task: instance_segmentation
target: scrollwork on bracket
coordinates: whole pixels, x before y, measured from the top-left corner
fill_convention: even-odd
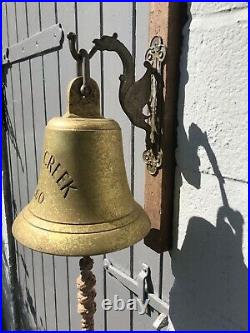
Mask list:
[[[162,164],[162,160],[161,137],[162,110],[163,102],[163,89],[162,68],[166,55],[166,48],[161,37],[156,36],[151,40],[150,47],[146,53],[145,57],[145,61],[149,62],[152,67],[157,71],[157,74],[151,75],[151,91],[150,98],[148,102],[148,111],[149,113],[148,122],[151,128],[149,137],[150,143],[147,147],[143,154],[143,158],[145,162],[148,171],[151,175],[155,175]]]
[[[123,73],[120,77],[119,98],[120,103],[123,110],[134,126],[144,129],[146,133],[146,150],[143,154],[144,161],[150,174],[156,174],[161,165],[162,155],[160,144],[161,130],[160,108],[161,104],[163,86],[163,82],[161,74],[162,66],[166,53],[166,49],[162,42],[162,38],[157,36],[152,39],[149,50],[147,50],[144,64],[146,71],[140,80],[135,81],[135,67],[133,57],[124,44],[117,39],[118,35],[115,33],[111,36],[103,36],[93,41],[95,45],[88,54],[84,53],[84,57],[88,56],[88,62],[97,51],[109,51],[117,53],[121,60],[123,65]],[[75,48],[76,40],[74,33],[67,35],[70,42],[70,50],[73,57],[78,61],[82,61],[78,59],[82,52],[77,52]],[[142,111],[147,104],[149,114],[147,117]]]

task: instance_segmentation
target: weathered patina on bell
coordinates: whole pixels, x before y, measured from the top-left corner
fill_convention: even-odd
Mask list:
[[[145,237],[150,228],[150,221],[143,209],[134,200],[130,192],[126,175],[123,156],[121,131],[119,125],[113,120],[100,117],[99,98],[99,92],[97,84],[91,79],[89,88],[91,92],[87,97],[83,97],[80,92],[83,77],[79,77],[70,82],[68,109],[63,117],[57,117],[50,120],[46,126],[44,146],[39,179],[33,199],[21,212],[14,221],[13,228],[13,236],[24,245],[38,251],[58,255],[76,256],[101,254],[118,250],[130,246]]]

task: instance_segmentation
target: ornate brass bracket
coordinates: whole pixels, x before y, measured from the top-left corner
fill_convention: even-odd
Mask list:
[[[157,71],[157,74],[151,75],[151,91],[150,98],[147,104],[148,105],[149,115],[148,121],[151,129],[149,138],[150,144],[144,152],[143,154],[143,158],[147,167],[148,172],[152,175],[155,175],[162,164],[161,133],[162,116],[163,96],[163,89],[162,70],[162,66],[166,56],[166,47],[164,46],[162,38],[156,35],[151,41],[150,46],[146,53],[145,57],[145,61],[149,62],[152,67]]]
[[[143,154],[143,158],[150,174],[155,175],[161,166],[162,159],[161,140],[161,109],[163,97],[162,65],[166,55],[166,49],[162,42],[162,38],[157,36],[152,39],[150,46],[146,53],[144,65],[146,67],[146,71],[142,78],[135,82],[135,69],[134,60],[131,54],[125,46],[117,39],[118,35],[115,33],[111,36],[103,36],[99,39],[96,39],[92,42],[95,44],[89,53],[83,49],[76,51],[76,35],[70,32],[67,37],[69,41],[70,50],[72,55],[77,62],[83,65],[82,75],[83,77],[83,84],[81,91],[84,96],[89,93],[88,84],[90,78],[89,61],[97,51],[107,51],[116,52],[122,61],[124,74],[120,75],[119,100],[122,108],[134,126],[144,129],[146,133],[146,149]],[[148,106],[148,115],[143,114],[143,110],[146,105]]]

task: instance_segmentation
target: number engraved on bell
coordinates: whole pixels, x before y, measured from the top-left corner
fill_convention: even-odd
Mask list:
[[[41,204],[44,200],[44,193],[38,189],[37,189],[34,196],[38,202],[39,203]]]
[[[62,192],[65,199],[67,197],[70,190],[78,190],[78,188],[74,185],[74,181],[70,175],[67,170],[63,169],[61,163],[56,160],[55,156],[51,154],[47,151],[45,151],[43,159],[43,162],[45,166],[48,170],[49,172],[55,180],[59,188]]]

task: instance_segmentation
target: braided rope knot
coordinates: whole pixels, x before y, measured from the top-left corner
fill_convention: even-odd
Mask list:
[[[93,317],[96,310],[96,304],[94,300],[95,296],[96,296],[96,292],[94,287],[96,283],[96,278],[91,270],[93,267],[93,260],[89,257],[84,257],[79,260],[80,272],[80,276],[78,277],[76,282],[78,291],[77,294],[78,305],[77,309],[78,313],[82,316],[81,323],[81,330],[85,331],[94,330],[94,321]]]

